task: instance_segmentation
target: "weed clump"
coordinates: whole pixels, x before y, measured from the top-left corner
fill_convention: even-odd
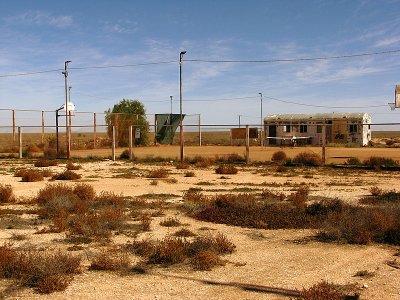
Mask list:
[[[163,168],[159,168],[159,169],[152,170],[148,173],[147,178],[167,178],[169,174],[169,171],[167,169]]]
[[[293,158],[293,163],[294,163],[306,166],[320,166],[321,164],[321,159],[316,153],[308,152],[301,152]]]
[[[34,166],[37,167],[42,167],[57,166],[57,164],[58,164],[56,160],[43,159],[39,159],[34,162]]]
[[[81,175],[74,172],[70,170],[67,170],[63,172],[55,175],[51,178],[54,180],[76,180],[81,178],[82,177]]]
[[[320,300],[324,299],[335,300],[342,300],[346,299],[346,295],[345,295],[339,291],[338,290],[335,285],[323,281],[323,282],[314,285],[307,289],[305,289],[301,292],[302,298],[302,299],[307,300]]]
[[[165,219],[162,221],[160,223],[161,226],[170,227],[176,227],[182,225],[182,224],[178,219],[173,217],[168,217],[170,218]]]
[[[187,171],[187,173],[186,171],[184,176],[187,177],[195,177],[195,172],[191,171]]]
[[[6,185],[0,184],[0,203],[11,203],[15,202],[16,199],[12,189],[11,185]]]
[[[115,250],[111,249],[112,250],[104,250],[95,255],[91,261],[89,268],[91,270],[105,270],[125,272],[128,270],[131,262],[129,258],[128,253]]]
[[[236,174],[238,173],[238,169],[236,167],[232,165],[228,165],[222,164],[217,167],[215,171],[216,174]]]
[[[66,169],[71,171],[74,170],[78,170],[82,168],[82,166],[80,165],[75,164],[71,161],[68,161],[66,165]]]
[[[29,169],[23,169],[19,171],[21,173],[15,173],[15,176],[21,176],[21,180],[24,182],[33,182],[42,181],[44,180],[44,176],[42,171],[41,170]]]
[[[370,188],[370,190],[371,196],[369,196],[365,197],[360,200],[360,203],[365,204],[373,204],[392,203],[400,203],[400,192],[398,192],[394,190],[390,190],[386,191],[379,188],[375,186],[374,186]]]
[[[363,164],[372,168],[386,167],[390,167],[399,166],[399,163],[391,158],[380,157],[376,156],[373,156],[366,160],[364,160]]]
[[[287,158],[287,156],[285,152],[283,151],[277,151],[273,153],[271,160],[274,162],[280,163],[286,160]]]
[[[18,251],[12,248],[10,244],[6,244],[0,247],[0,276],[4,278],[10,278],[16,280],[24,286],[33,287],[37,289],[39,293],[51,293],[55,291],[62,291],[67,287],[73,278],[73,275],[80,273],[80,258],[59,251],[54,253],[35,250]]]
[[[223,234],[218,234],[215,236],[207,236],[197,237],[190,241],[180,237],[167,237],[158,241],[152,241],[148,240],[136,241],[126,246],[128,250],[138,255],[146,258],[146,264],[152,264],[170,265],[184,262],[188,259],[195,270],[208,270],[217,265],[223,265],[223,261],[218,257],[221,255],[231,253],[235,250],[236,246]]]

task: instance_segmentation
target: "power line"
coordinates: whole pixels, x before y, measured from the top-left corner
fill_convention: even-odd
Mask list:
[[[381,105],[361,106],[333,106],[315,105],[309,104],[291,101],[274,98],[272,97],[264,96],[265,98],[276,101],[289,104],[293,104],[303,106],[315,107],[322,108],[344,109],[349,108],[355,109],[358,108],[370,108],[383,107],[387,107],[387,103],[386,105]]]
[[[126,68],[144,66],[155,65],[168,64],[175,63],[178,61],[172,60],[170,61],[153,62],[145,63],[132,64],[116,65],[97,66],[77,67],[70,67],[67,69],[72,70],[82,70],[99,69],[120,68]],[[52,70],[47,70],[31,72],[18,73],[12,74],[8,74],[0,75],[0,78],[13,77],[24,76],[41,74],[46,73],[62,72],[65,69],[50,69]]]
[[[77,67],[71,67],[68,69],[73,70],[79,70],[98,69],[119,68],[125,68],[132,67],[145,66],[152,65],[169,64],[178,62],[175,60],[172,60],[170,61],[153,62],[145,63],[132,64],[116,65],[97,66]]]
[[[358,53],[352,54],[338,55],[332,56],[310,57],[301,58],[285,59],[280,59],[258,60],[214,60],[192,59],[187,59],[184,61],[192,62],[196,62],[219,63],[266,63],[287,62],[291,62],[312,61],[321,60],[340,59],[360,57],[381,55],[392,54],[400,53],[400,49],[395,49],[397,50],[392,50],[376,52]]]
[[[0,75],[0,78],[11,77],[24,76],[40,74],[46,73],[59,72],[63,71],[63,69],[53,69],[51,70],[47,70],[32,72],[18,73],[14,74],[10,74]]]
[[[393,54],[400,53],[400,49],[399,49],[385,51],[360,53],[350,54],[331,56],[311,57],[299,58],[277,59],[261,60],[215,60],[193,59],[187,59],[184,61],[191,62],[196,62],[219,63],[266,63],[289,62],[314,61],[319,60],[340,59],[361,57],[370,56]],[[98,69],[121,68],[125,68],[145,66],[166,64],[177,63],[177,60],[172,60],[168,61],[153,62],[132,64],[112,65],[98,66],[74,67],[70,67],[69,70],[83,70]],[[34,71],[30,72],[26,72],[11,74],[6,74],[0,75],[0,78],[13,77],[33,75],[63,71],[63,69],[49,69],[51,70]]]

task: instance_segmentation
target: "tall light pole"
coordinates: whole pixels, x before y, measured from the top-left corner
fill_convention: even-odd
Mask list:
[[[260,94],[260,105],[261,103],[260,112],[260,122],[261,126],[260,135],[260,145],[263,146],[263,101],[262,94],[260,91],[259,96]]]
[[[66,141],[67,155],[67,159],[71,158],[70,157],[70,138],[69,134],[68,117],[68,85],[67,83],[68,71],[67,69],[68,65],[71,61],[67,60],[69,61],[65,61],[64,66],[64,72],[61,73],[64,75],[65,81],[65,114],[66,120],[65,118],[66,132]]]
[[[184,149],[183,130],[183,124],[182,105],[182,71],[183,55],[186,54],[186,51],[181,51],[180,54],[179,58],[180,72],[180,161],[183,162],[184,156]]]
[[[173,107],[172,103],[173,99],[173,96],[170,96],[170,113],[172,117],[172,110],[173,112],[172,107]]]
[[[240,124],[238,124],[240,129],[241,125],[241,116],[243,115],[238,115],[239,121],[238,119],[239,123]]]

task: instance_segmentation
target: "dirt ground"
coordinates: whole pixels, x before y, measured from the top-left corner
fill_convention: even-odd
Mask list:
[[[314,237],[316,230],[273,230],[251,229],[197,221],[176,210],[166,210],[166,215],[178,217],[185,227],[196,233],[221,232],[236,244],[236,252],[223,257],[229,262],[224,266],[217,267],[210,271],[195,271],[184,265],[168,267],[155,267],[147,275],[131,274],[123,276],[113,272],[84,270],[82,274],[76,276],[65,291],[42,296],[29,288],[17,288],[13,282],[8,280],[0,280],[0,296],[9,299],[291,299],[276,292],[267,293],[245,290],[232,283],[253,284],[275,288],[301,290],[324,280],[339,285],[353,284],[358,288],[362,299],[400,299],[400,270],[389,266],[386,261],[397,259],[393,255],[399,251],[399,247],[379,244],[353,245],[317,242]],[[171,203],[181,203],[183,193],[192,187],[201,187],[206,194],[238,192],[242,188],[255,191],[266,187],[289,194],[299,184],[310,185],[312,196],[336,198],[356,204],[359,198],[367,194],[370,187],[377,186],[383,189],[392,189],[398,186],[400,172],[385,172],[340,170],[329,168],[296,168],[282,174],[264,166],[254,167],[239,166],[239,174],[222,177],[215,173],[215,165],[205,169],[191,168],[196,177],[184,177],[185,170],[177,170],[173,163],[167,163],[162,166],[170,170],[169,179],[158,179],[156,186],[153,180],[144,176],[148,170],[155,169],[160,165],[143,164],[121,161],[100,161],[80,162],[83,168],[75,172],[83,176],[79,181],[92,185],[97,193],[107,191],[134,197],[146,194],[172,194]],[[4,225],[1,219],[0,244],[9,242],[14,233],[27,235],[27,240],[14,241],[14,246],[50,249],[66,249],[69,245],[62,241],[65,233],[34,234],[41,227],[21,228]],[[30,162],[19,160],[2,160],[0,184],[11,184],[18,199],[31,198],[49,182],[21,182],[19,177],[14,177],[13,172],[17,167],[32,166]],[[148,237],[161,239],[181,228],[164,227],[159,224],[166,216],[152,218],[151,232],[141,232],[137,239]],[[369,149],[332,148],[328,150],[331,157],[361,155],[361,150],[366,158],[372,155]],[[98,246],[90,244],[75,253],[82,256],[86,265]],[[277,148],[258,148],[250,150],[254,158],[259,155],[267,160]],[[201,155],[229,154],[237,147],[208,152],[209,147],[201,147]],[[111,242],[117,245],[125,244],[131,237],[116,234]],[[400,151],[393,149],[385,149],[385,155],[400,160]],[[355,277],[356,272],[365,270],[374,274],[369,278]],[[135,156],[148,155],[145,148],[136,148]],[[65,163],[51,168],[54,172],[65,170]],[[134,178],[123,178],[128,170],[136,172]],[[197,147],[187,148],[187,154],[197,152]],[[1,208],[19,208],[18,204],[1,206]],[[289,156],[294,155],[299,148],[290,148]],[[207,284],[207,281],[217,281],[228,284]],[[80,152],[74,151],[72,156],[79,156]],[[34,216],[26,214],[24,218],[33,218]],[[91,155],[98,155],[95,149]],[[67,182],[69,186],[77,182]]]

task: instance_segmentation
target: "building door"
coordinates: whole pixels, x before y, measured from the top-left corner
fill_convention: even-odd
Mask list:
[[[269,125],[269,133],[268,137],[270,137],[272,138],[268,139],[269,140],[269,144],[272,145],[276,145],[276,139],[273,137],[276,137],[277,131],[277,126],[275,125]]]

